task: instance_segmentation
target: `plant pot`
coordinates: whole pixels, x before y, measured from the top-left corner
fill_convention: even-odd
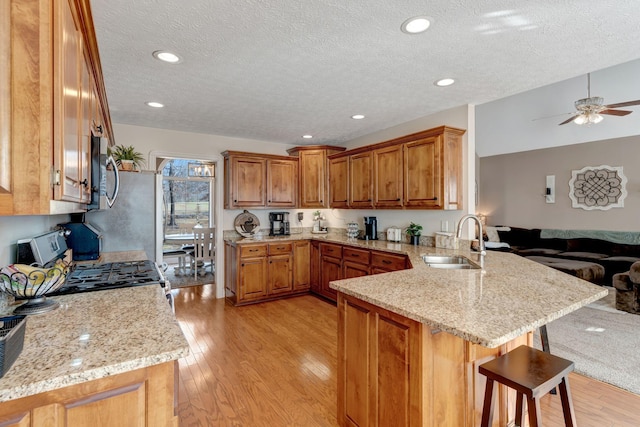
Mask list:
[[[134,162],[131,160],[120,160],[119,170],[124,171],[134,171],[135,169]]]
[[[419,245],[420,243],[420,236],[418,235],[414,235],[410,236],[410,243],[413,245]]]

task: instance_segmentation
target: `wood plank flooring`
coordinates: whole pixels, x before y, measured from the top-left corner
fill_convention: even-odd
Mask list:
[[[176,315],[190,346],[191,355],[179,361],[180,373],[178,406],[180,427],[239,426],[256,427],[337,426],[336,416],[336,353],[337,315],[335,306],[313,296],[305,296],[242,307],[232,307],[215,298],[214,284],[181,288],[176,298]],[[636,427],[640,425],[640,396],[573,373],[570,379],[578,426],[583,427]],[[559,396],[546,395],[542,400],[542,416],[546,426],[564,426]]]

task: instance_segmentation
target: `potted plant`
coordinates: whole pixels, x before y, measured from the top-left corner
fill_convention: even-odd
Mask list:
[[[419,245],[419,241],[421,233],[423,228],[421,225],[411,222],[410,221],[410,225],[406,228],[406,233],[410,238],[410,240],[411,244],[415,245]]]
[[[144,158],[140,152],[135,151],[133,146],[116,145],[118,146],[108,148],[108,155],[112,155],[117,164],[120,171],[131,171],[139,169],[145,164]]]

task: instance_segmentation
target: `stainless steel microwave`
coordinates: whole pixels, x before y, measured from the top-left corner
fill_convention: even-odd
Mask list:
[[[108,139],[97,136],[92,136],[91,145],[91,201],[88,206],[88,210],[94,210],[107,209],[113,206],[117,198],[119,189],[119,178],[117,165],[113,157],[108,155]]]

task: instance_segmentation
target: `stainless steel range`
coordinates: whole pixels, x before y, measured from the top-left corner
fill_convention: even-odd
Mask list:
[[[71,273],[66,282],[59,290],[50,295],[57,295],[95,291],[153,284],[159,284],[163,287],[167,286],[164,276],[155,263],[148,260],[119,262],[99,264],[76,264],[75,270]]]

